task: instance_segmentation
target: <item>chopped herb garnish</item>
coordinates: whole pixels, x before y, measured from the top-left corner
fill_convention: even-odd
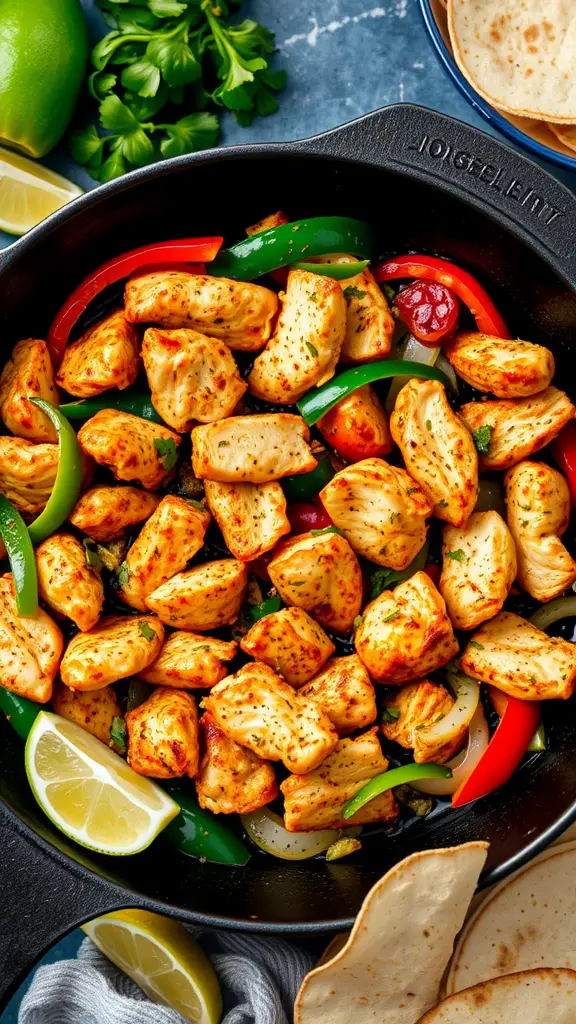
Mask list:
[[[425,424],[427,430],[430,432],[432,431],[432,424],[431,420],[428,419]]]
[[[396,619],[400,614],[400,610],[395,610],[387,616],[386,617],[382,619],[382,623],[387,623],[392,621]]]
[[[306,346],[311,354],[314,358],[318,358],[318,351],[314,345],[310,342],[306,340]]]
[[[336,525],[332,525],[319,529],[313,529],[309,531],[312,536],[320,536],[332,533],[344,536],[343,532]]]
[[[228,447],[230,446],[230,442],[226,440],[221,440],[218,444],[218,448]]]
[[[147,621],[141,619],[138,623],[138,627],[140,632],[145,639],[149,642],[153,641],[157,638],[157,634]]]
[[[354,297],[358,298],[362,298],[366,295],[366,291],[359,289],[352,285],[348,285],[343,291],[343,296],[347,299]]]
[[[102,568],[103,562],[97,551],[92,547],[95,543],[91,538],[84,538],[83,543],[85,551],[85,558],[87,566],[98,571]]]
[[[110,739],[110,745],[115,747],[123,753],[126,753],[127,749],[127,731],[125,719],[119,716],[113,716],[109,731]]]
[[[531,509],[531,505],[523,505],[519,504],[519,507],[524,510],[526,511],[530,511]]]
[[[484,455],[488,455],[490,446],[492,433],[494,429],[494,426],[490,424],[486,424],[471,433],[478,453]]]
[[[467,560],[465,553],[462,549],[459,549],[451,551],[445,551],[445,557],[460,562]]]
[[[122,588],[127,587],[131,575],[131,571],[125,560],[120,566],[117,572],[117,576],[118,582]]]
[[[176,444],[173,438],[154,438],[154,446],[162,463],[165,470],[169,471],[176,465],[178,458],[178,453]]]
[[[419,491],[421,489],[418,487],[411,487],[407,489],[406,494],[408,495]]]
[[[371,576],[371,599],[378,597],[381,593],[392,585],[405,579],[405,571],[399,571],[384,567],[375,570]],[[385,549],[382,549],[381,553],[384,553]]]
[[[290,585],[294,587],[299,587],[305,585],[306,580],[296,580],[298,581],[293,581]]]
[[[444,499],[443,499],[438,502],[437,503],[438,508],[447,508],[448,506],[448,502]]]
[[[193,507],[205,513],[206,509],[205,504],[201,501],[191,498],[184,499]]]
[[[470,640],[468,645],[479,649],[484,649],[484,645],[474,640]]]
[[[364,615],[360,614],[356,616],[354,620],[353,625],[354,630],[355,630],[359,629],[363,621],[363,616]]]
[[[396,720],[400,717],[400,709],[396,707],[390,706],[384,706],[382,717],[382,721],[386,723],[390,723]]]
[[[392,512],[389,517],[390,523],[394,523],[396,519],[400,517],[401,513],[399,512]]]

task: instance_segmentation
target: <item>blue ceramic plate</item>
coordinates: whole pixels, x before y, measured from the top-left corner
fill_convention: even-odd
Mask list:
[[[449,39],[446,12],[441,0],[419,0],[421,10],[426,28],[439,58],[449,76],[473,108],[493,126],[514,143],[540,158],[572,171],[576,171],[576,155],[560,142],[546,123],[506,114],[497,110],[478,95],[459,69],[453,57]]]

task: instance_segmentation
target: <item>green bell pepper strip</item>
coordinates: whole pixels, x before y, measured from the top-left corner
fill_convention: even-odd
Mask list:
[[[529,752],[540,752],[548,749],[546,731],[543,723],[540,723],[529,744],[527,750]]]
[[[175,817],[161,833],[161,837],[177,848],[184,854],[214,862],[240,866],[244,866],[250,858],[250,852],[236,834],[212,814],[201,809],[194,796],[185,792],[175,783],[166,783],[163,787],[181,808],[181,813]]]
[[[426,365],[414,361],[386,359],[360,365],[346,370],[323,385],[308,392],[296,403],[301,414],[308,426],[312,426],[337,403],[360,387],[378,380],[399,376],[410,378],[430,379],[438,381],[446,387],[450,387],[450,381],[445,374],[434,366]]]
[[[0,687],[0,708],[20,738],[26,740],[36,718],[41,710],[45,710],[47,706],[34,702]]]
[[[311,501],[328,483],[336,473],[328,454],[319,458],[317,466],[309,472],[286,477],[281,481],[283,492],[289,504]]]
[[[384,792],[397,786],[409,783],[415,780],[427,778],[452,778],[452,771],[448,766],[431,763],[422,763],[418,764],[412,763],[390,770],[375,777],[367,783],[344,805],[343,812],[344,819],[348,820],[366,804]]]
[[[36,563],[32,543],[28,529],[20,514],[14,506],[5,496],[0,494],[0,533],[6,549],[12,574],[18,615],[24,618],[34,617],[38,609],[38,587]]]
[[[238,280],[249,281],[269,272],[303,259],[333,253],[350,253],[362,259],[369,258],[372,247],[372,232],[367,223],[350,218],[334,216],[311,218],[290,223],[259,232],[245,239],[228,249],[220,251],[209,267],[210,274]]]
[[[155,409],[151,401],[150,395],[132,392],[109,391],[102,395],[89,399],[66,403],[60,406],[60,411],[68,420],[77,421],[84,421],[104,409],[116,409],[160,424],[164,422]]]
[[[83,467],[81,450],[75,432],[64,415],[49,403],[41,399],[32,398],[31,401],[45,412],[57,430],[59,441],[59,458],[56,479],[49,499],[44,509],[29,527],[28,530],[32,544],[37,545],[56,531],[68,517],[75,505],[80,493],[83,475]]]
[[[250,619],[253,623],[258,621],[264,617],[270,614],[281,610],[284,606],[281,596],[273,596],[256,605],[251,606],[248,614]]]
[[[339,281],[354,277],[361,273],[369,264],[370,260],[362,260],[362,261],[343,263],[323,263],[296,262],[290,265],[290,270],[299,269],[322,276],[326,276]]]

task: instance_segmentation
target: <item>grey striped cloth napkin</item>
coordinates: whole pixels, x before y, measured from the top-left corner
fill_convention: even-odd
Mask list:
[[[19,1014],[19,1024],[184,1024],[184,1019],[174,1010],[152,1003],[138,987],[99,952],[89,939],[84,939],[76,959],[39,967],[22,1002]],[[190,930],[209,956],[218,975],[224,996],[224,1014],[221,1024],[290,1024],[295,999],[303,977],[313,967],[316,958],[310,953],[280,939],[228,932],[196,931]]]

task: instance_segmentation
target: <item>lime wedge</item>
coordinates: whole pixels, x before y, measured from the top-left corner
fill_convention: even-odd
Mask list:
[[[51,214],[82,193],[82,189],[62,176],[20,154],[0,147],[0,228],[13,234],[22,235]]]

